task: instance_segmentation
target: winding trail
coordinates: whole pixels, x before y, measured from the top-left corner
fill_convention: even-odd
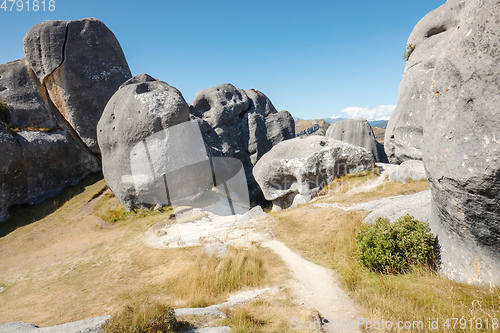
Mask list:
[[[345,324],[351,322],[355,324],[357,316],[357,311],[352,301],[349,297],[339,286],[333,271],[306,260],[299,255],[295,253],[282,242],[275,240],[263,242],[262,246],[269,248],[279,255],[282,259],[289,267],[293,275],[293,279],[291,283],[291,288],[294,296],[308,308],[315,309],[320,313],[321,317],[329,321],[323,326],[324,332],[360,332],[355,325],[351,325]],[[343,327],[339,328],[341,322]]]

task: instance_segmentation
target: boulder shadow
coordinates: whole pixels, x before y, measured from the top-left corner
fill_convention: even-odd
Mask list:
[[[4,237],[21,227],[29,225],[42,219],[53,213],[71,199],[77,195],[83,193],[86,187],[90,186],[103,179],[102,172],[89,174],[76,184],[63,189],[53,196],[46,199],[40,203],[31,205],[29,204],[16,205],[9,208],[9,213],[10,217],[5,221],[0,223],[0,238]]]

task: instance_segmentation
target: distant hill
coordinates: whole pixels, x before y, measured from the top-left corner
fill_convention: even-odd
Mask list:
[[[330,118],[319,119],[311,120],[306,120],[299,118],[295,118],[295,131],[297,137],[301,136],[316,135],[325,135],[328,128],[333,124],[339,121],[347,119],[348,118],[336,117],[332,117]],[[379,143],[384,143],[384,138],[388,120],[377,120],[375,121],[371,121],[369,122],[372,127],[376,138]]]
[[[375,121],[370,121],[369,124],[373,127],[377,127],[382,129],[386,129],[387,128],[388,120],[377,120]]]
[[[384,144],[384,140],[386,129],[387,128],[375,127],[371,127],[373,128],[373,132],[377,141],[382,144]]]
[[[323,119],[318,119],[314,120],[296,120],[295,125],[295,131],[297,137],[302,136],[313,135],[311,134],[320,135],[325,135],[327,130],[331,126],[328,122]]]

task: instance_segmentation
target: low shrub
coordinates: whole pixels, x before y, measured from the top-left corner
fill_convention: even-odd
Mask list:
[[[436,255],[434,248],[436,238],[430,233],[430,229],[427,223],[420,221],[409,215],[401,217],[393,223],[384,218],[377,218],[375,225],[369,226],[362,226],[356,236],[356,242],[358,246],[358,257],[363,265],[375,272],[387,274],[395,274],[408,272],[412,268],[424,266],[431,266],[435,263]]]
[[[407,45],[406,50],[403,57],[406,63],[409,59],[409,58],[415,49],[416,48],[416,44],[410,44],[412,43],[408,44]]]
[[[118,315],[111,318],[101,327],[101,332],[106,333],[166,333],[183,332],[184,323],[177,321],[174,309],[168,306],[160,304],[143,304],[145,305],[131,306],[126,306],[123,312]]]

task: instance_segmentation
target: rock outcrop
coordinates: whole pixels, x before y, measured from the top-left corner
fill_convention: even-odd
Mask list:
[[[372,154],[365,149],[344,142],[326,138],[322,136],[311,136],[292,139],[280,143],[274,147],[257,162],[253,171],[254,176],[261,188],[266,199],[273,202],[273,210],[279,210],[289,208],[309,201],[327,184],[331,182],[337,176],[357,172],[373,170],[374,164]]]
[[[115,37],[99,20],[85,19],[78,21],[46,21],[35,26],[29,30],[24,39],[25,58],[0,65],[0,140],[2,156],[0,163],[0,222],[8,216],[8,208],[14,204],[35,203],[55,194],[63,188],[75,183],[89,173],[99,171],[100,163],[97,156],[96,131],[97,123],[108,100],[121,83],[131,76],[122,51]]]
[[[430,221],[432,230],[438,237],[441,249],[441,271],[452,279],[469,283],[500,285],[500,148],[498,111],[500,107],[500,53],[498,49],[500,42],[500,8],[496,1],[480,0],[466,1],[450,0],[447,3],[427,15],[417,25],[407,42],[415,47],[409,58],[401,85],[398,106],[390,121],[391,129],[386,136],[386,150],[392,162],[401,162],[408,158],[423,158],[432,192],[432,213]]]
[[[215,170],[217,177],[222,177],[220,172],[221,168],[233,176],[237,173],[237,163],[228,162],[232,158],[242,162],[250,192],[250,197],[255,203],[262,194],[252,175],[253,166],[261,156],[278,143],[294,136],[294,128],[293,119],[288,112],[277,112],[268,98],[262,93],[253,89],[246,92],[229,84],[224,84],[204,90],[198,93],[191,106],[187,105],[179,91],[165,83],[143,74],[133,78],[125,83],[109,101],[98,126],[98,138],[103,160],[103,170],[108,185],[125,207],[129,209],[147,204],[172,202],[172,191],[168,194],[171,198],[153,198],[145,192],[159,193],[164,191],[156,189],[158,181],[152,178],[143,177],[139,185],[136,173],[165,175],[168,186],[184,193],[179,196],[193,197],[211,185],[214,179],[211,173]],[[151,150],[150,142],[170,141],[165,135],[178,140],[174,142],[156,145],[155,151],[142,159],[149,159],[155,171],[134,169],[134,159],[140,159],[133,148],[142,142]],[[188,124],[196,123],[195,128]],[[159,135],[164,137],[155,139]]]
[[[394,180],[398,182],[405,183],[408,179],[415,180],[420,180],[427,179],[427,176],[423,161],[417,160],[409,160],[399,165],[395,165],[394,164],[395,168],[394,172],[389,173],[389,180]]]
[[[252,174],[253,167],[261,157],[279,142],[295,137],[295,126],[293,118],[287,111],[278,112],[268,98],[262,92],[252,89],[245,91],[237,88],[230,84],[222,84],[198,92],[190,107],[193,118],[199,120],[205,142],[210,147],[212,156],[225,156],[239,159],[244,164],[250,195],[250,199],[253,204],[261,204],[263,200],[262,193]]]
[[[144,74],[135,77],[124,83],[108,102],[97,128],[98,134],[98,140],[102,156],[103,173],[107,184],[122,204],[128,209],[142,206],[136,190],[131,162],[131,155],[133,148],[154,134],[170,127],[189,121],[189,107],[182,95],[178,90],[164,82]],[[147,178],[140,186],[146,190],[149,188],[151,192],[155,192],[159,180],[152,178]],[[163,156],[164,152],[152,151],[143,163],[147,163],[147,159],[164,158],[163,162],[167,163],[167,156]],[[172,150],[171,155],[179,152]],[[186,150],[189,146],[189,142],[186,142]]]
[[[95,153],[99,153],[96,134],[97,124],[108,101],[121,84],[130,78],[131,74],[120,44],[114,35],[101,21],[91,18],[75,21],[48,21],[35,25],[29,30],[24,39],[24,49],[27,60],[38,79],[40,83],[44,85],[52,102],[68,122],[75,130],[86,145]]]
[[[375,161],[384,163],[388,163],[387,157],[384,150],[384,146],[377,142],[371,126],[366,119],[360,118],[356,119],[347,119],[335,123],[327,130],[326,135],[329,138],[346,142],[366,149],[371,152]]]

